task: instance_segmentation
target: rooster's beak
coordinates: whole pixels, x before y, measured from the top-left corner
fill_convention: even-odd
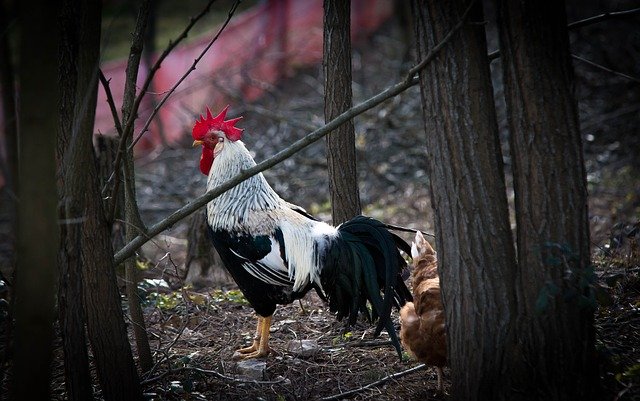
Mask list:
[[[192,147],[194,147],[198,146],[203,145],[203,141],[198,140],[194,140],[193,145],[192,143]]]

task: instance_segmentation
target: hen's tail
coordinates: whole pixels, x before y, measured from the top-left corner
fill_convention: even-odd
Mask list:
[[[398,251],[403,250],[410,255],[410,246],[400,238],[387,230],[384,224],[374,219],[362,216],[358,216],[338,226],[339,235],[329,243],[324,251],[319,253],[322,258],[321,284],[329,301],[330,310],[337,313],[339,320],[348,315],[350,324],[354,323],[360,310],[371,320],[379,319],[375,333],[376,337],[385,328],[390,336],[392,343],[401,356],[400,344],[390,315],[393,304],[399,308],[412,299],[410,292],[404,283],[401,274],[407,264]],[[367,300],[371,306],[371,314],[367,306]]]

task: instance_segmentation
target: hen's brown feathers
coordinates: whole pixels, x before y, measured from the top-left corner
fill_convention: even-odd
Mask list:
[[[404,347],[410,355],[419,361],[438,368],[438,389],[442,390],[441,368],[446,365],[446,344],[444,311],[441,299],[440,285],[437,270],[437,258],[434,250],[418,231],[412,250],[413,264],[414,268],[412,273],[413,295],[414,302],[408,303],[401,309],[400,314],[401,327],[400,338]]]

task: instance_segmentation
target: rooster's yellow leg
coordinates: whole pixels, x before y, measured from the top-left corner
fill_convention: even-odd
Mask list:
[[[261,336],[261,330],[263,323],[264,318],[260,316],[258,316],[258,320],[253,342],[251,346],[239,349],[236,352],[240,354],[249,354],[254,352],[258,350]]]
[[[260,332],[257,349],[250,353],[242,353],[241,358],[246,359],[258,358],[266,356],[270,353],[270,349],[268,343],[272,318],[270,315],[269,317],[261,318],[262,323],[260,327]]]

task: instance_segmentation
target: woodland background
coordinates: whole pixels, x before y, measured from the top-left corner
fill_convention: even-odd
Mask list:
[[[207,265],[217,260],[208,251],[201,235],[202,214],[178,222],[148,243],[123,267],[116,269],[118,288],[106,285],[101,263],[91,263],[97,281],[84,282],[95,292],[83,296],[99,308],[85,316],[92,348],[75,357],[87,360],[89,370],[73,372],[63,356],[64,341],[72,341],[71,328],[59,322],[53,327],[53,355],[50,366],[34,365],[29,355],[38,351],[28,342],[15,344],[13,339],[32,339],[34,327],[28,336],[13,327],[15,286],[14,265],[16,251],[15,196],[7,182],[1,189],[2,322],[2,395],[7,398],[15,366],[24,366],[34,377],[52,367],[50,391],[54,399],[71,399],[69,386],[76,382],[75,395],[92,393],[98,398],[117,399],[118,388],[135,387],[155,399],[318,399],[358,388],[355,398],[413,399],[445,397],[434,392],[434,374],[421,368],[395,377],[417,366],[415,362],[397,359],[385,338],[373,341],[364,324],[345,332],[315,297],[279,310],[274,335],[275,357],[258,368],[258,377],[239,370],[230,357],[235,346],[251,338],[251,310],[222,271]],[[640,80],[640,34],[638,14],[610,19],[569,30],[571,53],[591,62],[572,59],[589,196],[590,245],[600,294],[596,318],[596,346],[607,399],[639,400],[640,255],[638,249],[640,209]],[[427,152],[419,88],[414,86],[354,119],[358,186],[362,212],[390,223],[430,232],[434,231],[427,170]],[[245,141],[260,163],[323,124],[324,69],[319,64],[302,67],[287,66],[276,83],[254,82],[264,93],[250,102],[240,93],[226,89],[234,115],[244,115]],[[145,149],[133,160],[123,156],[122,165],[135,166],[135,175],[122,175],[122,193],[136,194],[105,213],[132,209],[131,198],[136,200],[138,212],[114,220],[114,250],[136,237],[121,232],[126,225],[153,224],[204,193],[206,179],[197,169],[199,152],[190,148],[189,126],[185,125],[177,141]],[[402,79],[413,63],[413,31],[408,28],[406,8],[396,5],[392,16],[371,35],[353,40],[353,104],[357,104]],[[319,141],[264,173],[282,197],[300,205],[326,221],[332,219],[324,141]],[[127,56],[138,8],[125,3],[104,3],[100,61]],[[183,8],[167,1],[158,3],[155,47],[161,49],[181,32],[189,17],[200,13],[202,2],[189,2]],[[117,142],[95,138],[65,144],[87,149],[96,141],[100,163],[86,176],[63,175],[65,182],[79,182],[78,189],[94,186],[103,188],[116,159]],[[490,66],[508,187],[512,178],[502,74],[498,57]],[[635,2],[567,2],[567,21],[578,21],[610,11],[635,9]],[[137,365],[131,367],[124,352],[121,365],[100,366],[102,354],[122,349],[111,332],[127,330]],[[212,37],[211,29],[224,22],[234,2],[215,2],[195,34]],[[485,4],[488,53],[499,48],[494,6]],[[305,356],[289,349],[292,339],[315,339],[319,350]],[[81,151],[66,157],[69,169],[91,170],[93,163]],[[66,298],[84,292],[61,285],[55,318],[64,320]],[[138,312],[126,301],[106,301],[102,293],[119,291],[142,301]],[[43,74],[31,82],[33,96],[40,97],[56,76]],[[32,284],[56,281],[57,269],[47,271],[44,263],[40,272],[28,279]],[[140,356],[140,317],[145,321],[151,361]],[[34,311],[52,300],[51,290],[44,289],[28,300]],[[92,124],[79,118],[87,110],[69,109],[67,124]],[[9,176],[11,154],[5,138],[3,177]],[[40,147],[59,148],[49,132],[43,132]],[[35,396],[49,392],[32,385],[27,375],[24,391]],[[42,185],[39,189],[57,206],[56,188]],[[34,30],[33,40],[43,44],[41,57],[46,57],[46,39]],[[83,214],[71,205],[66,210],[69,222]],[[121,324],[105,318],[122,306]],[[63,236],[82,239],[85,234],[63,228]],[[51,265],[58,266],[59,253],[42,256]],[[113,388],[97,379],[110,371]],[[132,98],[123,107],[121,122],[126,122]],[[99,205],[99,198],[87,197],[84,205]],[[243,2],[237,13],[250,9],[255,3]],[[83,81],[67,93],[82,93]],[[38,125],[51,114],[34,116]],[[46,159],[38,159],[33,168],[53,168],[39,163]],[[108,236],[92,235],[93,241],[104,241]],[[131,369],[142,371],[140,383]],[[2,22],[10,33],[14,24]],[[185,110],[184,114],[199,113],[203,110]],[[508,193],[513,214],[513,192]],[[361,387],[383,380],[367,390]],[[54,316],[52,308],[42,316]],[[20,53],[17,43],[8,42]],[[4,2],[10,12],[14,5]]]

